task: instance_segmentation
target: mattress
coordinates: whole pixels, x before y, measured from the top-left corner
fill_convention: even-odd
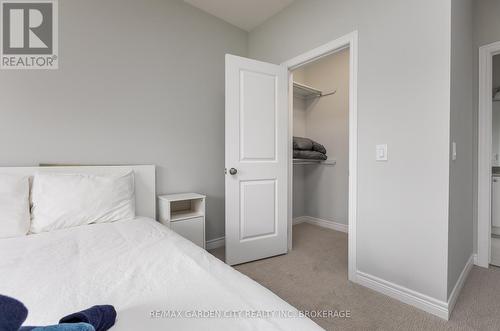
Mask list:
[[[0,240],[0,293],[20,299],[28,308],[29,314],[25,325],[44,325],[57,323],[61,317],[97,304],[113,304],[118,312],[117,321],[112,330],[322,330],[317,325],[273,293],[152,219],[137,218],[133,220],[84,226],[27,236]]]

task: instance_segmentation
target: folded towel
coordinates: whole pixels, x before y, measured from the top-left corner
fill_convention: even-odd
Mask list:
[[[315,151],[325,154],[326,154],[326,148],[322,145],[311,139],[302,137],[293,137],[293,148],[294,150]]]
[[[77,323],[82,322],[90,324],[94,327],[95,331],[105,331],[112,327],[115,323],[116,317],[116,312],[113,306],[109,305],[97,305],[87,309],[67,316],[62,318],[58,323]]]
[[[314,141],[311,142],[313,143],[312,150],[323,154],[326,154],[326,149],[323,145],[318,143]]]
[[[307,138],[299,137],[293,137],[293,149],[296,150],[312,150],[313,146],[312,140]]]
[[[95,328],[91,325],[87,323],[64,323],[60,324],[47,326],[34,327],[30,326],[23,327],[18,331],[95,331]]]
[[[322,160],[327,160],[327,156],[325,154],[315,151],[294,150],[293,153],[293,158],[299,159],[303,159]]]
[[[0,330],[5,331],[17,331],[21,326],[26,319],[28,314],[28,309],[24,305],[24,304],[17,300],[8,296],[0,295]]]

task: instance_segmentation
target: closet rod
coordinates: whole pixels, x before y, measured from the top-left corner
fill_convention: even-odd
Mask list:
[[[336,165],[336,160],[329,159],[325,160],[309,159],[300,159],[294,158],[293,161],[293,165],[319,165],[332,166]]]
[[[337,91],[338,90],[334,90],[334,91],[326,93],[322,93],[317,97],[321,97],[319,98],[326,96],[332,95],[336,93]]]
[[[320,92],[319,94],[315,95],[307,96],[303,98],[306,100],[318,98],[320,98],[331,95],[336,94],[337,90],[334,90],[334,91],[326,93]]]

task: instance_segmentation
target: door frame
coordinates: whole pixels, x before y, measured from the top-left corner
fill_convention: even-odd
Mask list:
[[[349,47],[349,160],[348,231],[348,280],[355,281],[356,274],[356,231],[357,209],[357,153],[358,149],[357,142],[357,91],[358,87],[357,83],[358,73],[358,32],[354,31],[343,36],[295,57],[281,64],[287,67],[289,76],[289,116],[288,179],[288,250],[292,249],[293,204],[293,88],[292,71],[304,65]]]
[[[491,252],[491,199],[492,189],[491,185],[492,167],[492,95],[493,88],[492,84],[493,56],[500,54],[500,41],[479,47],[479,63],[478,120],[478,153],[477,174],[478,178],[477,199],[477,258],[476,265],[487,268],[489,267]]]

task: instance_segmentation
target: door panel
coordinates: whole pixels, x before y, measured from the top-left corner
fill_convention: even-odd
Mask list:
[[[276,161],[276,116],[277,111],[276,107],[277,93],[276,89],[277,79],[275,76],[243,70],[240,73],[241,98],[240,101],[240,117],[241,121],[240,126],[240,143],[241,161]],[[254,133],[259,132],[259,134]]]
[[[249,239],[252,240],[261,238],[265,236],[269,236],[276,235],[276,223],[277,225],[276,214],[276,180],[261,180],[257,181],[244,181],[240,182],[241,187],[240,196],[241,200],[240,231],[240,241]]]
[[[288,75],[286,67],[252,60],[230,55],[226,55],[226,241],[226,263],[237,264],[286,253],[287,249],[287,209],[288,181]]]

